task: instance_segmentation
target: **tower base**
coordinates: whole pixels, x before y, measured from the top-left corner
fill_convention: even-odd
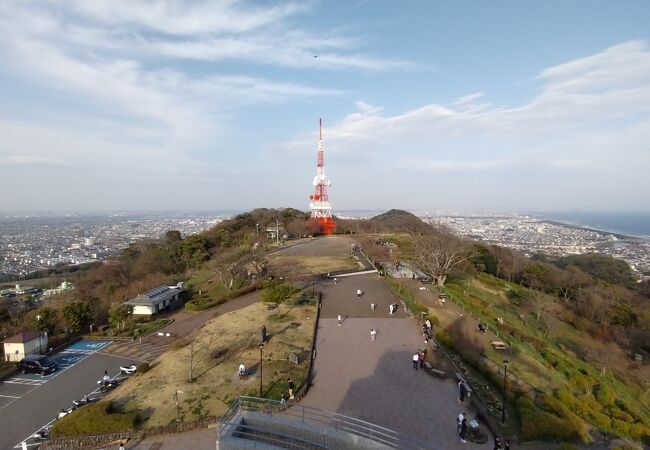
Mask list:
[[[336,226],[336,222],[332,218],[326,217],[316,218],[312,217],[309,222],[309,228],[313,234],[320,234],[331,235],[333,231],[335,231]]]

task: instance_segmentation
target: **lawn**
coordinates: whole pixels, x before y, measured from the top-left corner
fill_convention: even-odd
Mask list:
[[[260,350],[258,345],[261,325],[265,324],[269,338],[263,350],[263,395],[269,398],[279,398],[282,392],[286,392],[286,378],[290,375],[298,386],[305,380],[309,362],[309,354],[315,316],[315,307],[312,303],[296,305],[282,305],[283,316],[278,320],[275,311],[269,311],[265,304],[259,303],[213,319],[198,330],[192,345],[180,341],[172,347],[179,347],[163,354],[153,368],[145,373],[134,376],[107,397],[120,412],[138,412],[145,428],[168,424],[178,419],[174,395],[178,391],[179,406],[178,413],[182,421],[221,415],[238,395],[259,396],[259,368]],[[253,373],[247,380],[240,380],[236,373],[240,361]],[[291,351],[300,357],[300,365],[294,366],[287,358]],[[188,382],[191,348],[193,348],[193,383]],[[291,327],[294,322],[300,325]]]

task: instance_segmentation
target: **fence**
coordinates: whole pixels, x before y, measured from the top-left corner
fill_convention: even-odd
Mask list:
[[[315,408],[252,397],[239,397],[219,421],[217,435],[220,441],[236,431],[238,437],[251,438],[260,435],[268,436],[270,432],[277,436],[277,440],[292,439],[292,448],[300,448],[295,436],[288,435],[287,428],[287,419],[291,419],[294,430],[303,425],[305,430],[311,430],[311,435],[315,437],[314,430],[316,426],[323,438],[329,433],[338,436],[347,435],[351,441],[356,437],[368,440],[390,448],[400,449],[407,448],[414,450],[432,450],[432,447],[417,440],[389,429],[358,419],[340,414]],[[273,427],[272,422],[266,421],[263,429],[253,424],[242,425],[241,420],[237,420],[240,411],[244,417],[247,411],[277,418],[277,429],[268,429]],[[305,448],[311,448],[308,444],[318,444],[314,442],[305,442]]]

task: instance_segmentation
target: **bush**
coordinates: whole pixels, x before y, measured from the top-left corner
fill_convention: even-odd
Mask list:
[[[177,338],[172,342],[171,347],[172,350],[178,350],[184,347],[189,344],[189,340],[185,338]]]
[[[578,448],[576,445],[565,442],[564,442],[557,446],[557,450],[578,450]]]
[[[614,404],[615,400],[616,400],[616,396],[613,390],[608,387],[600,383],[595,385],[593,390],[594,392],[594,396],[601,405],[606,406]]]
[[[208,298],[200,298],[194,299],[190,301],[185,304],[185,308],[191,311],[202,311],[210,308],[224,303],[229,299],[226,298],[212,299]]]
[[[454,347],[454,342],[452,337],[443,329],[438,329],[436,332],[436,339],[441,343],[452,350]]]
[[[89,404],[79,408],[62,418],[56,421],[51,431],[53,437],[87,435],[113,433],[131,431],[135,428],[136,418],[136,413],[121,413],[112,411],[112,404],[109,402],[98,402]]]
[[[516,405],[521,421],[521,432],[523,440],[553,440],[570,441],[578,439],[584,439],[585,433],[580,421],[577,417],[565,410],[549,412],[536,408],[532,401],[528,398],[523,396],[516,401]],[[554,407],[562,409],[561,405],[553,402],[551,398],[544,399],[543,395],[543,401],[547,407]]]

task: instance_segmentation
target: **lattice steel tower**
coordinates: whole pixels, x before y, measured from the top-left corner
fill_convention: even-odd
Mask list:
[[[317,173],[313,180],[314,193],[309,196],[310,201],[311,219],[311,227],[328,235],[331,234],[336,225],[335,221],[333,220],[331,211],[332,207],[329,201],[327,189],[332,183],[327,179],[324,168],[324,155],[322,125],[322,119],[319,119],[319,126],[320,134],[317,155]]]

